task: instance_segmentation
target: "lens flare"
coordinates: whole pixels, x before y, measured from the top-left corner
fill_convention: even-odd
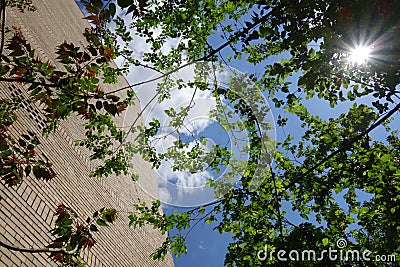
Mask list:
[[[365,46],[359,45],[351,51],[349,58],[349,61],[356,64],[361,64],[365,63],[369,59],[371,52],[371,48],[367,46]]]

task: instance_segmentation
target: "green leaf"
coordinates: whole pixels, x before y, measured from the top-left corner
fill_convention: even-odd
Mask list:
[[[210,224],[215,221],[216,221],[216,220],[215,216],[212,215],[205,220],[206,224]]]
[[[137,181],[139,180],[139,174],[131,174],[131,177],[132,181],[136,182]]]
[[[96,102],[96,107],[98,110],[102,109],[103,105],[103,102],[99,100],[99,101]]]
[[[205,212],[205,208],[202,206],[200,206],[198,211],[200,215],[201,214],[204,214]]]
[[[329,239],[327,238],[323,238],[322,241],[323,245],[326,246],[329,244]]]
[[[0,151],[4,151],[8,149],[9,147],[6,140],[5,139],[1,139],[3,140],[0,140]]]
[[[116,5],[114,3],[110,3],[109,6],[109,10],[110,16],[111,16],[113,17],[116,13]]]
[[[10,150],[6,150],[4,151],[0,154],[2,157],[6,157],[12,155],[12,151]]]
[[[26,142],[21,138],[17,140],[19,141],[18,142],[20,146],[25,147],[26,147]]]
[[[91,0],[91,2],[95,7],[99,8],[99,9],[103,7],[103,4],[101,0]]]
[[[113,222],[113,220],[112,215],[111,215],[107,213],[108,214],[104,214],[106,215],[104,216],[106,220],[105,221],[109,222]]]
[[[90,230],[94,232],[95,232],[99,231],[96,225],[92,224],[90,226]]]
[[[28,176],[29,176],[29,175],[31,172],[31,166],[29,165],[25,167],[25,175]]]
[[[7,65],[3,65],[1,66],[0,67],[0,76],[2,76],[6,74],[7,74],[10,69],[11,68]]]
[[[108,226],[106,222],[102,219],[97,219],[96,222],[99,226]]]
[[[309,52],[309,54],[310,58],[314,58],[315,56],[315,51],[312,47]]]
[[[134,1],[132,0],[117,0],[117,4],[122,8],[125,8],[133,4]]]
[[[391,154],[386,154],[382,156],[380,160],[383,162],[386,162],[390,161],[391,156],[389,155]]]
[[[369,209],[368,207],[362,207],[359,212],[360,216],[361,215],[368,213]]]
[[[28,135],[24,134],[20,135],[27,141],[30,141],[31,137]]]
[[[33,173],[37,179],[39,179],[44,178],[44,177],[46,173],[45,169],[42,168],[38,166],[34,166],[33,169]]]

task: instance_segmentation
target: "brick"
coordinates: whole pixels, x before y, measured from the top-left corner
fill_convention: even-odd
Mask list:
[[[45,206],[45,202],[43,201],[42,200],[39,204],[39,205],[36,211],[38,215],[39,214],[43,219],[43,216],[42,216]]]
[[[26,202],[27,202],[28,205],[32,207],[32,205],[37,195],[36,193],[32,191],[28,198]]]
[[[5,218],[10,217],[11,217],[12,213],[10,212],[12,211],[4,208],[2,208],[1,207],[0,212],[2,214],[2,218],[4,216]],[[5,201],[4,201],[1,203],[5,203]]]
[[[54,219],[54,214],[51,212],[49,212],[46,219],[46,222],[48,225],[52,225],[53,217]]]
[[[6,225],[4,234],[2,234],[6,241],[7,242],[11,242],[15,240],[16,233],[13,228],[12,228],[8,225]]]
[[[33,190],[29,187],[26,187],[22,195],[22,199],[25,201],[27,201],[32,191]]]
[[[5,188],[5,186],[3,190],[2,188],[2,193],[4,193],[4,197],[2,197],[6,200],[10,200],[14,198],[16,194],[17,194],[15,190],[10,188]]]
[[[16,266],[20,266],[22,262],[21,260],[21,256],[23,255],[20,255],[20,257],[18,257],[14,254],[11,255],[11,260]],[[22,253],[18,253],[20,254]]]
[[[41,215],[42,218],[46,218],[45,221],[50,214],[50,208],[46,205],[45,207],[44,205],[43,211]]]
[[[18,188],[17,191],[18,195],[22,195],[25,190],[28,186],[26,183],[21,183]]]
[[[6,257],[2,257],[1,260],[1,261],[3,264],[3,266],[8,266],[6,267],[13,266],[13,263],[10,258]]]
[[[43,201],[39,198],[41,197],[36,197],[31,206],[32,206],[32,208],[36,211],[38,210],[39,204]]]
[[[32,266],[32,263],[35,257],[34,254],[26,253],[25,255],[26,259],[25,262],[27,266]]]

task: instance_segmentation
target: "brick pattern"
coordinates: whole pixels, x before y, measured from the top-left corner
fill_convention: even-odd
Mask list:
[[[97,243],[92,249],[84,254],[84,259],[88,266],[98,267],[173,266],[172,256],[161,262],[151,260],[149,256],[166,238],[150,227],[134,230],[128,227],[127,213],[133,210],[132,203],[140,201],[149,202],[153,199],[127,176],[113,176],[103,179],[89,178],[88,174],[98,163],[89,160],[90,152],[83,148],[75,146],[74,141],[84,137],[83,121],[78,117],[72,117],[67,121],[62,122],[57,132],[52,134],[47,138],[40,137],[41,145],[38,146],[37,155],[52,162],[57,176],[50,182],[39,181],[30,176],[17,187],[9,188],[0,183],[0,238],[9,243],[23,247],[43,247],[51,241],[49,231],[54,225],[53,219],[54,210],[58,204],[63,203],[73,208],[83,220],[101,207],[115,207],[119,212],[119,217],[114,225],[104,228],[95,236]],[[83,15],[73,0],[38,0],[33,2],[38,9],[35,13],[27,12],[23,14],[16,11],[8,11],[6,24],[19,26],[40,58],[55,63],[55,47],[65,41],[84,45],[82,34],[84,28],[90,26],[82,19]],[[25,88],[20,84],[0,83],[0,97],[19,97],[23,100],[17,114],[19,119],[13,126],[11,130],[14,137],[29,130],[40,134],[45,124],[46,118],[39,105],[26,102],[28,95]],[[35,254],[15,252],[0,247],[0,266],[58,266],[43,253]],[[155,177],[150,165],[137,156],[134,161],[141,179],[146,179],[153,189],[152,195],[158,195]],[[126,81],[122,79],[109,90],[127,85]],[[117,118],[117,124],[122,125],[123,115]]]

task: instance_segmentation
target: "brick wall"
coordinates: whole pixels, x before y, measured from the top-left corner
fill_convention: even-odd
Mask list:
[[[138,186],[127,176],[113,176],[105,179],[89,178],[88,174],[97,163],[89,161],[90,152],[83,148],[74,146],[74,142],[83,136],[82,120],[76,116],[62,122],[57,132],[46,138],[41,138],[37,154],[44,158],[49,158],[57,175],[51,182],[39,181],[31,177],[23,181],[17,188],[7,188],[1,182],[0,205],[0,237],[3,241],[22,247],[44,247],[52,239],[48,232],[54,225],[53,216],[56,206],[61,203],[71,207],[84,219],[103,206],[114,207],[120,212],[116,223],[110,227],[102,228],[100,233],[95,235],[97,244],[83,256],[89,266],[103,267],[166,266],[173,266],[172,257],[167,257],[164,262],[153,261],[148,257],[166,237],[151,228],[146,228],[134,230],[128,227],[127,212],[134,210],[132,205],[136,200],[151,202],[152,198]],[[90,27],[83,19],[83,15],[73,0],[37,0],[33,3],[37,8],[36,13],[29,12],[7,11],[7,26],[15,25],[20,28],[41,59],[55,62],[55,47],[65,41],[77,44],[84,44],[82,33],[85,27]],[[11,130],[14,136],[29,130],[40,134],[46,119],[39,106],[23,100],[21,109],[17,113],[19,118]],[[0,266],[56,266],[45,253],[35,254],[15,252],[0,247]],[[134,159],[135,165],[140,166],[137,170],[140,175],[153,190],[152,195],[157,195],[157,190],[155,177],[150,165],[139,158]],[[12,97],[17,95],[23,99],[27,97],[26,88],[19,84],[0,83],[0,97]],[[122,78],[112,89],[128,85]],[[116,121],[122,126],[122,114]]]

